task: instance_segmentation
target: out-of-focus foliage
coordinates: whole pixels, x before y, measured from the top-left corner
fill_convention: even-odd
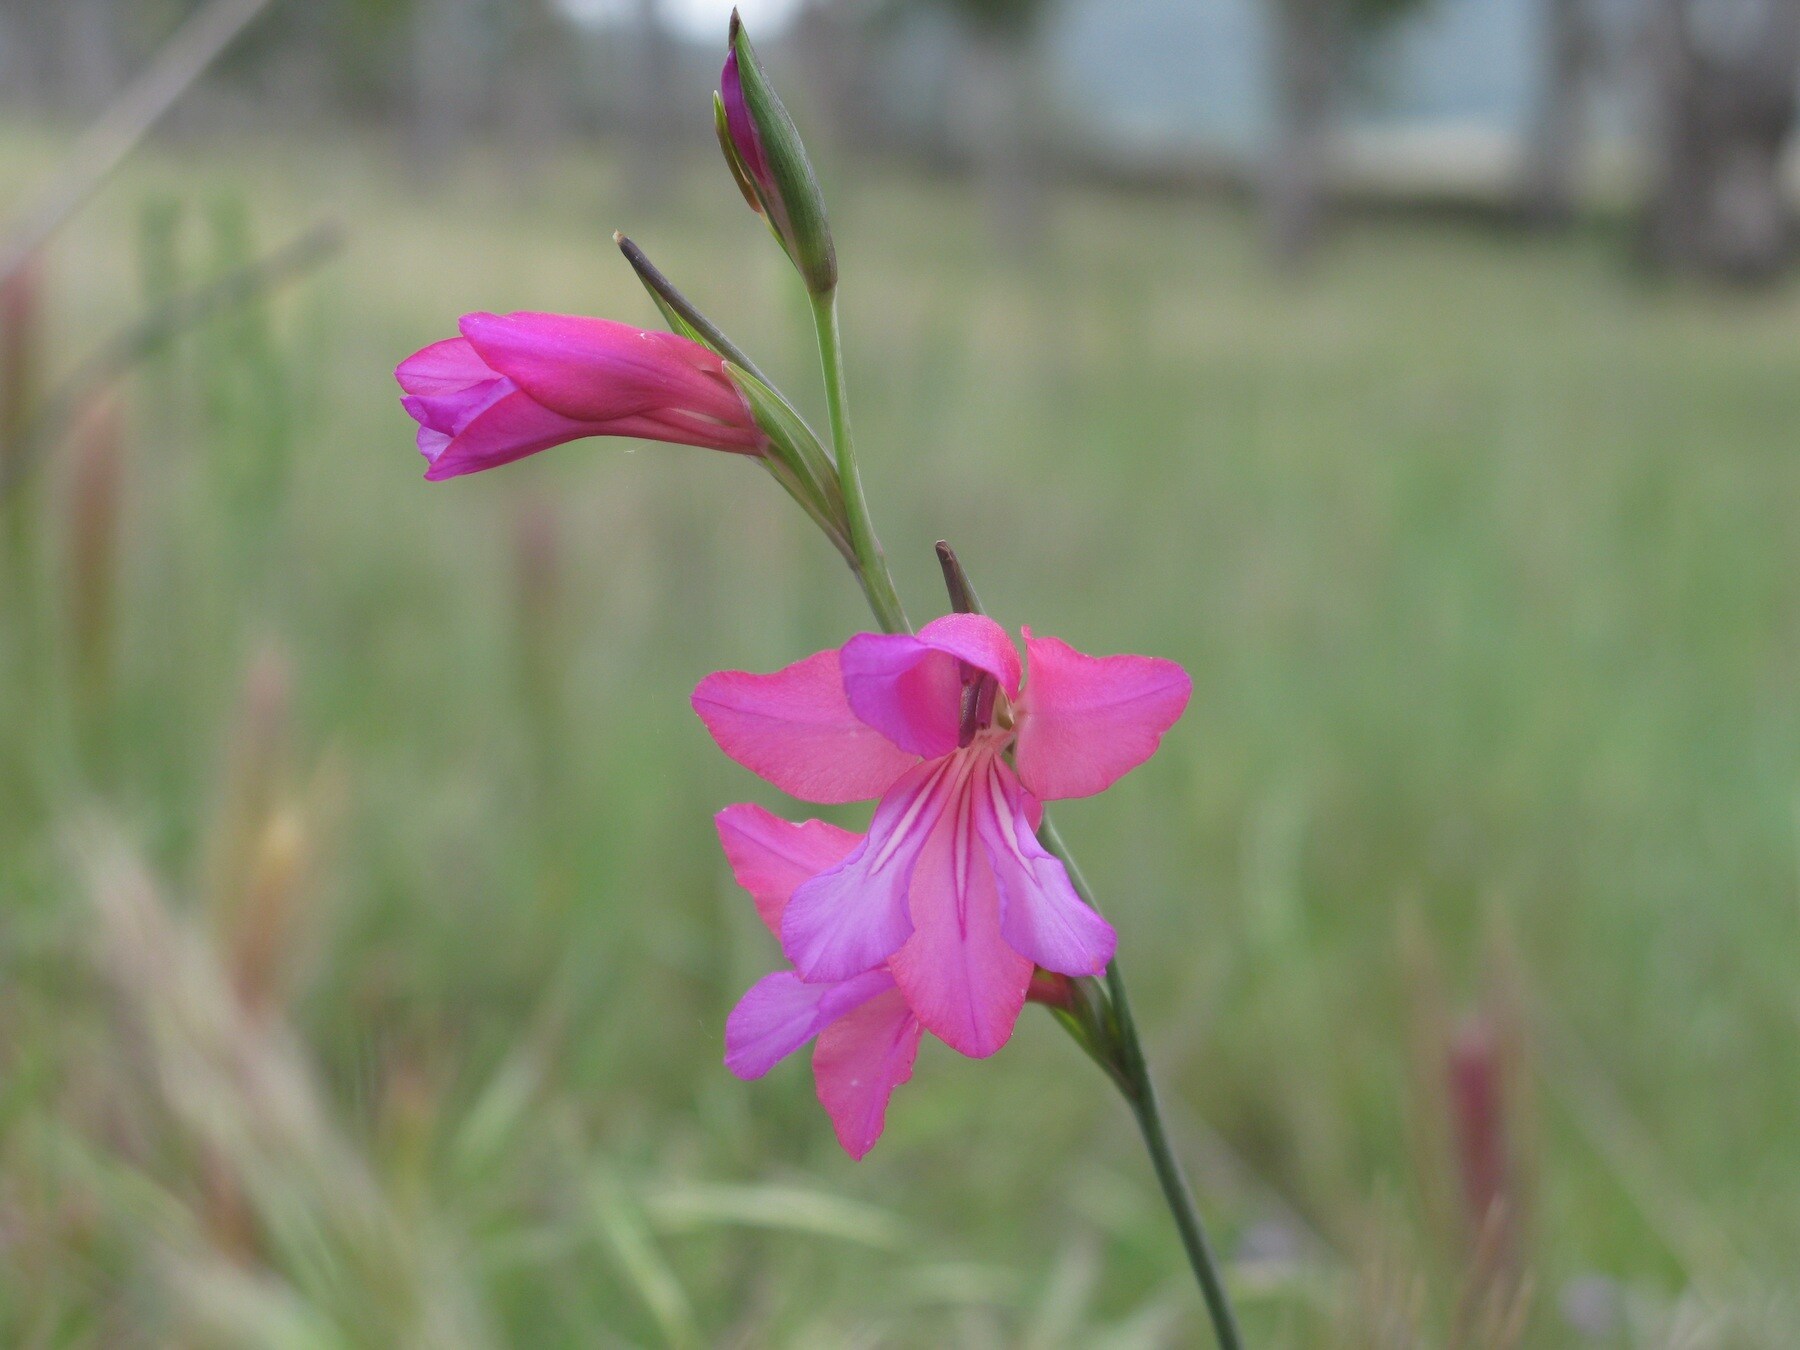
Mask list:
[[[1056,0],[922,0],[927,4],[950,12],[975,31],[1007,37],[1018,37],[1030,32],[1055,5]]]
[[[583,443],[492,475],[427,486],[388,372],[471,308],[654,314],[604,232],[628,224],[688,293],[816,416],[810,341],[788,270],[714,163],[629,220],[615,162],[571,153],[522,178],[509,158],[467,151],[421,186],[388,146],[297,136],[177,141],[138,160],[60,240],[43,276],[45,361],[63,371],[142,306],[332,214],[352,232],[343,260],[311,284],[167,344],[123,391],[121,444],[53,463],[10,513],[0,640],[0,1343],[956,1346],[1192,1346],[1203,1336],[1195,1298],[1125,1113],[1046,1016],[986,1063],[927,1051],[869,1162],[849,1164],[829,1137],[802,1062],[745,1086],[719,1066],[723,1014],[774,953],[716,853],[710,811],[763,789],[716,753],[686,702],[706,670],[777,667],[868,622],[832,551],[751,467],[700,452]],[[1438,220],[1354,224],[1309,288],[1271,284],[1239,210],[1186,198],[1060,193],[1032,268],[998,268],[963,188],[842,166],[833,202],[864,475],[916,617],[940,596],[931,541],[953,540],[994,612],[1098,649],[1173,656],[1196,676],[1193,709],[1151,765],[1061,817],[1121,934],[1182,1150],[1218,1230],[1255,1344],[1335,1347],[1405,1343],[1729,1347],[1796,1343],[1790,1252],[1800,1248],[1793,978],[1797,634],[1796,296],[1723,310],[1707,296],[1634,290],[1599,235],[1517,244]],[[78,529],[116,531],[107,678],[70,679],[79,603],[69,547]],[[0,176],[33,181],[63,144],[12,124],[0,131]],[[117,515],[94,510],[79,464],[119,487]],[[1469,1214],[1469,1195],[1506,1197],[1518,1222]]]

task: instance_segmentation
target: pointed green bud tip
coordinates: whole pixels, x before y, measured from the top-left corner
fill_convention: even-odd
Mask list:
[[[727,360],[766,380],[756,366],[722,330],[693,304],[648,257],[637,244],[621,232],[614,231],[613,240],[654,302],[673,332],[703,344]]]
[[[813,295],[827,295],[836,287],[836,258],[821,190],[794,123],[767,78],[735,9],[728,32],[728,51],[715,100],[715,124],[727,162],[747,200],[763,213]]]

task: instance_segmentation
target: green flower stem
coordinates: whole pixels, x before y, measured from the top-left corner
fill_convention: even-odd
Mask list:
[[[1115,959],[1108,965],[1106,984],[1111,1036],[1116,1052],[1112,1075],[1133,1112],[1167,1203],[1206,1303],[1220,1350],[1241,1350],[1242,1339],[1216,1259],[1185,1175],[1171,1148],[1155,1085],[1141,1044],[1119,962]],[[1047,813],[1038,830],[1040,841],[1062,861],[1080,897],[1099,913],[1099,907],[1079,866]]]
[[[1210,1316],[1219,1350],[1241,1350],[1243,1342],[1218,1264],[1195,1205],[1191,1190],[1171,1147],[1154,1084],[1134,1021],[1119,962],[1109,964],[1102,1007],[1086,996],[1091,984],[1080,981],[1074,1006],[1057,1014],[1077,1044],[1104,1069],[1132,1110]],[[812,297],[826,385],[833,436],[857,574],[877,620],[888,633],[911,631],[870,520],[849,431],[841,347],[834,292]],[[1046,814],[1038,832],[1043,844],[1063,862],[1081,898],[1098,912],[1093,893],[1053,823]],[[973,590],[947,545],[939,543],[939,556],[954,596],[960,583],[968,609],[980,610]]]
[[[811,296],[825,382],[834,448],[845,504],[851,544],[856,557],[859,577],[875,616],[886,632],[909,633],[910,627],[873,527],[859,473],[849,424],[846,384],[834,291]]]

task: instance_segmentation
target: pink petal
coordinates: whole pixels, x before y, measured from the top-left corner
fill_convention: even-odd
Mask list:
[[[901,749],[928,758],[938,758],[957,749],[962,680],[957,659],[932,648],[909,635],[858,634],[841,649],[845,692],[855,715]]]
[[[842,862],[863,837],[824,821],[789,822],[754,804],[737,804],[716,813],[715,822],[721,844],[737,883],[750,893],[765,924],[779,940],[781,916],[793,891],[802,883]]]
[[[796,888],[783,915],[781,935],[784,952],[807,980],[843,979],[882,963],[906,941],[914,926],[908,912],[908,892],[915,867],[935,825],[960,792],[964,766],[953,758],[923,763],[908,772],[881,798],[865,840],[839,865]]]
[[[891,989],[867,1001],[824,1030],[815,1049],[813,1061],[818,1097],[832,1120],[838,1140],[848,1154],[859,1161],[872,1148],[882,1132],[888,1103],[894,1088],[910,1079],[923,1029],[898,992]]]
[[[845,698],[837,651],[824,651],[767,676],[735,671],[719,672],[702,679],[691,699],[695,710],[726,755],[779,788],[804,800],[826,803],[856,802],[881,795],[916,762],[855,716]]]
[[[994,676],[1009,698],[1018,697],[1023,672],[1018,652],[1004,629],[998,623],[984,615],[969,613],[951,613],[928,623],[919,631],[918,638],[934,648],[946,652]]]
[[[431,462],[425,477],[434,482],[503,465],[569,441],[596,434],[599,428],[570,420],[542,407],[523,392],[511,392],[492,404],[441,445],[435,435],[427,439],[429,428],[421,427],[420,448]]]
[[[762,455],[769,445],[768,437],[754,421],[728,423],[682,409],[662,409],[638,416],[616,419],[607,424],[607,434],[756,455]]]
[[[951,809],[942,814],[914,870],[909,900],[915,932],[888,964],[910,1007],[928,1029],[966,1056],[985,1057],[1006,1044],[1023,1003],[1032,973],[1032,962],[1009,947],[1000,930],[1000,901],[985,850],[976,845],[971,795],[965,785]]]
[[[409,357],[395,369],[396,379],[407,394],[422,396],[451,394],[467,387],[500,378],[480,357],[466,339],[459,337],[440,341],[424,348]]]
[[[484,364],[467,341],[459,338],[434,343],[403,361],[394,374],[405,392],[401,400],[403,408],[419,425],[417,440],[419,449],[431,465],[473,421],[517,388]]]
[[[429,395],[404,395],[401,400],[403,408],[422,428],[439,432],[452,439],[479,416],[517,388],[509,381],[496,377],[449,392]]]
[[[1191,693],[1191,680],[1178,664],[1167,660],[1128,655],[1092,658],[1053,638],[1034,638],[1028,628],[1023,631],[1030,664],[1030,683],[1019,709],[1015,762],[1026,787],[1039,798],[1052,800],[1097,794],[1154,754],[1164,733],[1180,718]]]
[[[416,444],[420,452],[427,461],[428,470],[449,446],[453,440],[452,436],[421,424],[416,434]]]
[[[499,315],[478,312],[463,316],[460,329],[482,359],[549,408],[575,420],[601,422],[652,413],[660,409],[680,409],[737,427],[754,425],[746,399],[726,375],[721,359],[701,345],[671,333],[651,331],[600,318],[528,312]]]
[[[805,984],[791,971],[776,972],[762,978],[743,996],[726,1020],[726,1067],[742,1080],[760,1077],[782,1058],[796,1050],[824,1028],[876,996],[893,988],[893,981],[885,970],[876,970],[842,983]]]
[[[845,693],[856,714],[900,747],[931,759],[957,748],[964,664],[993,675],[1010,698],[1018,694],[1021,671],[1019,657],[1004,630],[992,620],[977,614],[951,614],[927,624],[918,635],[858,634],[841,649]]]
[[[1116,949],[1116,935],[1111,925],[1079,898],[1061,861],[1048,853],[1037,840],[1031,818],[1031,799],[1012,772],[996,758],[974,788],[976,830],[992,865],[1001,901],[1001,932],[1008,946],[1044,969],[1067,975],[1097,975],[1103,972]]]

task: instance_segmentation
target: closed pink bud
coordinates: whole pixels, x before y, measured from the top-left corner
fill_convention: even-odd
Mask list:
[[[759,455],[768,443],[746,400],[718,356],[700,344],[674,334],[648,331],[600,318],[521,312],[504,315],[466,314],[459,323],[462,336],[433,344],[410,357],[396,369],[406,411],[419,423],[418,446],[428,461],[427,480],[440,480],[502,465],[566,442],[592,436],[623,436]]]
[[[1501,1248],[1510,1247],[1512,1230],[1517,1219],[1507,1125],[1507,1073],[1504,1050],[1493,1024],[1485,1017],[1472,1017],[1458,1029],[1448,1049],[1445,1066],[1455,1154],[1469,1220],[1478,1242],[1498,1242]]]

